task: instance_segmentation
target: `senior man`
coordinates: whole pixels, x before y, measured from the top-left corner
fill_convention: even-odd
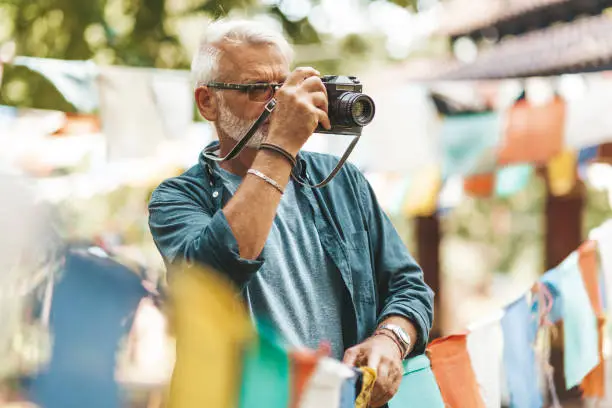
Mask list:
[[[280,33],[254,21],[220,20],[208,25],[192,64],[195,81],[195,100],[201,115],[216,126],[220,156],[225,156],[249,129],[273,97],[277,100],[277,108],[236,158],[219,164],[201,155],[199,163],[180,176],[166,180],[151,194],[149,223],[155,242],[169,269],[182,262],[208,265],[226,275],[240,288],[254,319],[266,317],[290,343],[316,349],[323,340],[330,343],[333,356],[350,365],[367,365],[377,369],[378,376],[372,398],[372,406],[383,406],[397,392],[402,376],[402,359],[424,351],[433,319],[433,294],[424,281],[422,271],[408,252],[391,223],[380,207],[366,179],[353,165],[346,165],[328,185],[319,189],[304,187],[291,178],[292,158],[300,163],[300,174],[310,182],[321,181],[339,161],[334,156],[300,151],[319,123],[329,129],[327,93],[318,71],[312,68],[296,68],[291,72],[292,48]]]

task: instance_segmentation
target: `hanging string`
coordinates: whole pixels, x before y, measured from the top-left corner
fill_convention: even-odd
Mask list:
[[[547,286],[541,282],[537,282],[534,286],[534,290],[537,298],[537,305],[538,319],[537,332],[540,338],[539,350],[537,346],[535,352],[544,377],[545,384],[544,385],[550,393],[553,408],[562,408],[559,400],[554,382],[554,369],[549,362],[551,345],[550,339],[552,334],[556,335],[553,323],[550,321],[549,316],[553,305],[554,299]]]

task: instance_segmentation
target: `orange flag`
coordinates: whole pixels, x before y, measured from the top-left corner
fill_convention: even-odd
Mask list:
[[[605,393],[605,379],[603,349],[603,342],[605,322],[600,292],[597,255],[597,246],[595,241],[587,241],[580,246],[578,250],[579,258],[579,266],[582,278],[592,306],[595,314],[598,320],[598,337],[599,363],[583,380],[580,386],[583,392],[583,397],[590,397],[603,398]]]
[[[492,172],[487,174],[483,174],[473,175],[465,178],[464,183],[464,189],[465,193],[471,196],[480,197],[490,197],[494,190],[495,186],[495,176]]]
[[[65,121],[62,127],[54,133],[54,136],[60,136],[81,134],[96,133],[101,131],[101,125],[99,116],[88,114],[82,114],[66,113]]]
[[[562,151],[564,128],[564,121],[566,108],[565,102],[558,96],[548,103],[540,106],[530,104],[525,100],[518,101],[510,110],[508,114],[508,123],[504,137],[504,142],[498,153],[498,164],[502,165],[518,163],[538,163],[543,164]]]
[[[464,407],[477,408],[485,408],[471,363],[467,348],[467,334],[455,335],[435,340],[427,347],[427,354],[431,361],[431,366],[446,406],[450,408],[460,408]]]
[[[314,351],[306,349],[301,350],[295,350],[290,352],[291,363],[292,385],[292,394],[291,407],[296,408],[299,406],[300,399],[309,379],[310,379],[317,365],[320,356]]]

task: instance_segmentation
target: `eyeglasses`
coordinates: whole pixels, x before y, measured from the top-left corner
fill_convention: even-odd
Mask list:
[[[231,90],[237,90],[243,93],[246,93],[251,101],[260,102],[266,102],[273,98],[276,91],[279,88],[284,84],[280,83],[264,83],[242,84],[211,82],[212,83],[202,84],[203,86],[207,86],[211,88]]]

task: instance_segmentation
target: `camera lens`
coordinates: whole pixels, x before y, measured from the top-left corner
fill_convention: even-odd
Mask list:
[[[370,123],[374,117],[375,107],[373,100],[369,96],[360,93],[346,92],[337,99],[335,109],[337,114],[336,118],[339,123],[340,124],[348,126],[364,126]]]

